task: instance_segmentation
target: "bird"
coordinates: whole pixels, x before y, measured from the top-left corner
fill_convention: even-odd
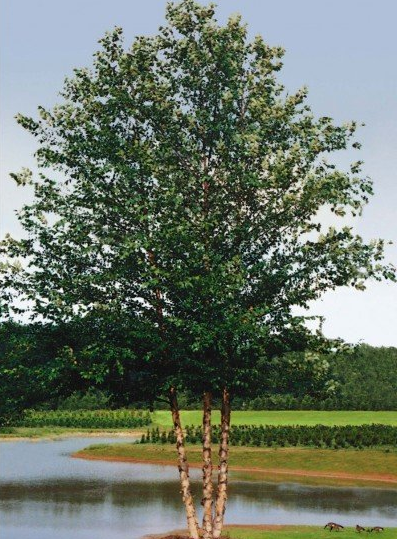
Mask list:
[[[341,525],[334,522],[329,522],[323,527],[326,528],[328,527],[330,531],[335,530],[339,531],[339,530],[344,528],[345,527]]]
[[[357,532],[362,533],[360,532],[365,531],[365,528],[357,524],[355,529],[356,529]]]
[[[324,529],[328,527],[331,527],[336,523],[332,522],[328,522],[324,527]]]
[[[376,526],[370,529],[371,533],[373,531],[379,532],[384,531],[384,528],[380,526]]]

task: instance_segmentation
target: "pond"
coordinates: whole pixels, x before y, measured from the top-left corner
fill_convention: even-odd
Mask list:
[[[186,526],[179,490],[177,468],[167,466],[91,461],[70,458],[71,453],[94,443],[107,443],[125,441],[119,438],[73,438],[54,441],[18,442],[5,442],[0,444],[0,526],[2,539],[137,539],[148,533],[159,533]],[[380,525],[389,526],[396,525],[397,490],[353,488],[309,487],[290,483],[282,484],[242,481],[232,481],[226,515],[226,523],[253,524],[309,524],[322,525],[331,520],[348,525],[360,524],[366,526]],[[200,499],[199,470],[191,470],[196,500]]]

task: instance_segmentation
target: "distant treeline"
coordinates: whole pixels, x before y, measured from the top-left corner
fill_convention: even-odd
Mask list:
[[[273,382],[273,387],[252,399],[233,397],[233,409],[243,410],[397,410],[397,347],[374,347],[363,344],[356,347],[353,351],[326,356],[326,360],[329,364],[329,370],[327,375],[333,387],[333,391],[326,395],[320,392],[316,394],[310,390],[304,377],[300,379],[299,374],[294,374],[294,369],[286,367],[284,371],[284,376],[278,376]],[[186,393],[181,400],[183,408],[190,409],[198,409],[200,403],[190,398]],[[268,384],[272,387],[272,381]]]
[[[150,336],[128,334],[128,327],[115,326],[111,333],[108,327],[77,323],[72,326],[46,326],[38,324],[26,325],[9,322],[0,324],[0,425],[14,422],[25,409],[62,410],[85,410],[126,408],[145,409],[163,409],[168,407],[166,400],[156,400],[156,385],[161,374],[148,371],[150,365],[146,360]],[[298,409],[327,410],[397,410],[397,348],[373,347],[363,344],[352,349],[347,347],[345,351],[324,355],[308,351],[290,352],[280,357],[263,358],[263,367],[251,390],[232,395],[234,410],[294,410]],[[180,391],[178,397],[180,409],[200,409],[202,404],[193,393]],[[214,401],[213,408],[219,408],[220,403]]]
[[[372,347],[364,344],[357,347],[352,354],[337,354],[328,358],[330,365],[330,375],[336,381],[335,394],[324,399],[316,399],[309,395],[277,394],[258,397],[247,402],[246,406],[252,409],[307,409],[330,410],[397,410],[397,347]]]

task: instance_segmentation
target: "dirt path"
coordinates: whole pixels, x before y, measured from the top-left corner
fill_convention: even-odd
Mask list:
[[[249,472],[264,474],[269,474],[302,477],[325,478],[347,480],[353,480],[379,482],[397,484],[397,475],[391,474],[355,474],[344,472],[312,471],[301,469],[273,468],[245,467],[230,466],[230,471]],[[101,460],[115,462],[125,462],[160,465],[176,465],[176,463],[165,460],[147,460],[128,457],[96,456],[82,451],[71,455],[74,458],[80,458],[90,460]],[[193,463],[189,465],[192,468],[201,468],[201,464]]]

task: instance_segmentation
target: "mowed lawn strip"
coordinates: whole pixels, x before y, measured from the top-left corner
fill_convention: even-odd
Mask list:
[[[298,411],[232,411],[232,425],[315,425],[319,424],[332,426],[337,425],[359,425],[372,423],[397,426],[397,411]],[[140,427],[136,429],[118,428],[96,428],[88,429],[65,427],[14,427],[0,428],[0,439],[54,437],[65,435],[75,435],[87,433],[139,433],[146,432],[147,428],[159,427],[161,431],[172,429],[171,414],[168,410],[154,411],[152,415],[153,423],[148,427]],[[202,412],[198,410],[181,412],[183,425],[202,425]],[[219,411],[215,410],[213,414],[213,424],[219,424],[220,418]]]
[[[255,526],[250,527],[244,526],[226,526],[223,533],[233,539],[323,539],[331,537],[328,529],[324,529],[319,526],[271,526],[267,527]],[[361,535],[356,532],[354,528],[349,527],[344,529],[337,534],[340,539],[352,539]],[[397,528],[386,528],[382,535],[382,539],[397,539]],[[365,536],[369,535],[364,532]]]
[[[306,411],[294,410],[292,411],[232,411],[231,420],[232,425],[315,425],[319,424],[326,425],[358,425],[374,423],[388,425],[397,425],[397,411]],[[166,410],[159,410],[152,413],[153,425],[165,428],[172,428],[171,413]],[[192,411],[182,411],[182,425],[202,425],[202,412],[198,410]],[[212,420],[213,424],[219,424],[220,420],[220,414],[218,410],[214,410]]]
[[[249,470],[253,469],[264,470],[275,469],[297,471],[324,472],[331,474],[342,473],[354,474],[358,476],[369,475],[388,475],[397,480],[397,451],[386,452],[381,450],[347,450],[292,448],[267,448],[233,447],[230,453],[230,468]],[[74,456],[91,458],[128,459],[151,463],[176,464],[176,451],[173,445],[139,444],[121,443],[123,444],[103,444],[93,445],[75,454]],[[201,447],[188,445],[188,461],[193,465],[201,465],[202,460]]]

